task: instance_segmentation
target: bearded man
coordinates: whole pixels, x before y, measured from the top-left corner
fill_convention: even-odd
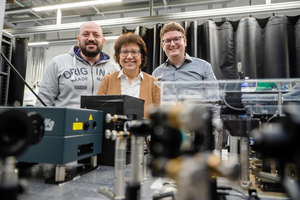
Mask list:
[[[93,22],[85,22],[80,27],[79,32],[79,36],[77,37],[78,45],[72,46],[68,54],[59,55],[53,58],[47,68],[41,83],[38,95],[47,106],[66,107],[80,108],[80,97],[83,95],[96,95],[100,85],[104,76],[120,70],[118,66],[111,61],[110,56],[102,51],[105,41],[101,27]],[[41,102],[37,100],[36,106],[43,106]]]

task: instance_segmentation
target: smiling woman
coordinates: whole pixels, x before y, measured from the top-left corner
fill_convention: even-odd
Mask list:
[[[123,70],[123,72],[128,78],[129,83],[132,83],[133,79],[137,77],[140,72],[141,60],[139,52],[140,52],[139,49],[138,45],[133,43],[131,43],[127,45],[122,45],[122,47],[120,51],[120,65]]]
[[[139,98],[145,100],[144,109],[144,118],[149,119],[147,115],[146,109],[149,105],[154,104],[160,104],[160,88],[153,83],[158,80],[154,77],[140,70],[147,65],[147,49],[145,44],[142,38],[136,34],[130,33],[122,34],[115,42],[114,49],[115,50],[114,57],[116,61],[122,69],[120,72],[116,72],[108,75],[104,77],[98,91],[97,95],[127,95]]]

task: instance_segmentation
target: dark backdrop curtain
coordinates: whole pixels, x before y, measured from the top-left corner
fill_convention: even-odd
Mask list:
[[[232,79],[236,77],[234,66],[235,58],[234,60],[235,53],[235,49],[234,32],[233,28],[229,22],[221,23],[223,24],[219,26],[213,21],[208,20],[203,25],[202,32],[202,38],[198,39],[201,45],[201,51],[203,54],[201,58],[211,63],[212,67],[217,79]]]
[[[233,22],[216,22],[209,20],[198,26],[197,21],[185,22],[180,22],[186,31],[187,43],[186,51],[189,55],[203,59],[211,63],[212,67],[217,79],[238,79],[237,67],[237,63],[241,62],[243,71],[245,76],[251,79],[260,78],[300,78],[300,16],[289,17],[283,16],[274,16],[264,19],[246,18]],[[144,40],[147,46],[148,52],[148,61],[144,71],[151,74],[153,70],[166,60],[166,56],[162,50],[160,43],[159,33],[161,28],[164,24],[158,24],[153,28],[138,27],[139,31],[137,32]]]
[[[295,68],[292,68],[291,72],[297,76],[295,77],[300,77],[300,21],[298,17],[298,21],[296,25],[295,26],[295,41],[296,51],[296,55],[297,63]]]

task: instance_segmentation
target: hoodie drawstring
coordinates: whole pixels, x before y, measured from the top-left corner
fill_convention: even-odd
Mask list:
[[[71,79],[73,81],[75,81],[75,71],[76,67],[75,69],[76,65],[76,54],[74,54],[73,61],[73,67],[74,71],[73,71]]]

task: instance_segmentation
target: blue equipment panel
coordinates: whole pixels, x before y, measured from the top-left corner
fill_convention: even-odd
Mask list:
[[[53,107],[44,107],[40,108],[21,108],[32,112],[36,112],[44,118],[45,130],[43,139],[37,144],[29,147],[26,152],[19,156],[16,160],[23,162],[58,164],[64,164],[68,163],[96,155],[102,152],[103,117],[103,112],[101,111],[86,109],[65,108]]]

